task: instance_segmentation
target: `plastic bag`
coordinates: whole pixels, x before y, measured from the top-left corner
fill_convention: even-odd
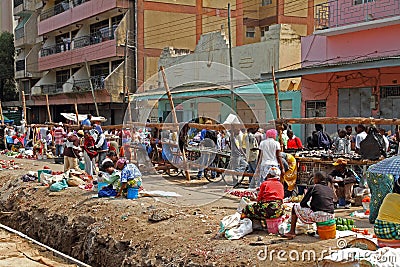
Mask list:
[[[251,200],[245,197],[242,197],[239,203],[239,205],[237,209],[237,212],[241,214],[243,210],[246,206],[252,202],[253,201],[249,201]]]
[[[278,227],[279,234],[283,235],[289,232],[291,227],[291,225],[286,221],[285,221],[281,223]]]
[[[105,186],[107,187],[103,187],[98,193],[98,197],[110,197],[115,196],[117,195],[117,191],[111,187],[109,186]]]
[[[226,216],[221,220],[220,225],[219,234],[223,234],[226,231],[230,229],[238,226],[239,224],[241,214],[237,212],[234,214]]]
[[[226,231],[225,233],[225,237],[230,240],[235,240],[239,239],[244,236],[252,232],[253,230],[252,226],[252,222],[250,219],[246,218],[239,221],[239,226]]]
[[[315,223],[311,224],[305,224],[300,221],[302,220],[298,220],[296,225],[295,234],[298,235],[305,234],[311,232],[316,232],[317,228]]]
[[[68,188],[68,185],[66,179],[61,180],[63,181],[57,182],[55,183],[50,186],[50,191],[54,192],[58,192],[66,188]]]

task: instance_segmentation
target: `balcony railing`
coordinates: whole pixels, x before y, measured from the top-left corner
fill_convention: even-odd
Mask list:
[[[71,47],[70,42],[66,42],[68,41],[64,42],[58,43],[57,44],[49,46],[42,48],[40,53],[41,57],[43,57],[59,53],[67,51],[71,49]]]
[[[50,8],[43,11],[40,15],[40,20],[42,21],[49,18],[61,13],[62,13],[70,9],[69,0],[66,0]]]
[[[24,33],[25,33],[24,27],[22,27],[20,28],[15,30],[15,39],[17,40],[24,37]]]
[[[74,49],[80,48],[92,45],[106,41],[115,39],[115,35],[114,33],[117,26],[110,28],[104,28],[93,34],[86,36],[81,36],[73,39],[73,46],[68,38],[64,40],[66,41],[42,48],[40,53],[41,57],[49,56],[50,55],[59,53]]]
[[[377,1],[367,0],[330,0],[330,1],[316,5],[315,10],[316,10],[315,17],[315,29],[320,30],[338,27],[376,20],[398,16],[400,15],[400,1],[398,0]]]
[[[90,82],[89,79],[75,80],[73,84],[73,92],[84,92],[91,91],[91,88],[90,83],[91,81],[94,90],[101,90],[105,88],[105,77],[108,75],[97,75],[99,76],[94,76],[90,77]]]
[[[78,6],[86,2],[88,2],[91,0],[73,0],[72,2],[72,6],[70,6],[69,1],[70,0],[66,0],[50,8],[43,11],[40,16],[40,20],[42,21],[61,13],[62,13],[70,9],[71,8]]]
[[[16,61],[16,71],[21,71],[25,70],[25,60],[20,60]]]
[[[50,84],[41,85],[41,90],[43,95],[47,95],[45,94],[51,95],[63,93],[63,84],[65,83],[58,82],[60,83]]]
[[[17,6],[22,5],[24,0],[14,0],[14,8],[19,7]]]

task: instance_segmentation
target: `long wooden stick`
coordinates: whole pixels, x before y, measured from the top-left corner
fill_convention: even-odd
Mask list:
[[[75,101],[74,105],[76,117],[77,125],[79,125],[79,118],[78,113],[79,115],[78,111],[78,107],[76,102]]]
[[[275,77],[274,68],[272,65],[272,78],[274,87],[274,91],[276,108],[276,113],[278,121],[280,119],[281,119],[280,105],[279,102],[279,92],[276,80]],[[278,128],[279,138],[279,142],[281,146],[281,151],[285,150],[284,149],[284,146],[282,136],[282,127],[280,127]]]
[[[169,87],[166,77],[164,69],[163,65],[162,67],[161,65],[160,69],[162,76],[166,93],[168,97],[171,108],[171,112],[173,117],[173,122],[177,124],[178,122],[177,116],[176,113],[175,108],[172,97]],[[187,160],[186,158],[185,151],[183,151],[182,154],[182,160],[186,177],[189,182],[190,180],[190,174],[188,170]],[[180,132],[179,126],[176,127],[177,133],[178,137],[179,135],[179,130]]]
[[[22,92],[22,100],[23,112],[25,124],[28,125],[28,122],[26,112],[27,114],[26,109],[26,105],[25,94],[23,90]]]
[[[50,109],[48,96],[46,93],[46,103],[48,115],[49,120],[50,124],[52,121]]]
[[[0,111],[1,121],[1,125],[4,125],[5,124],[3,115],[2,104],[0,100]]]

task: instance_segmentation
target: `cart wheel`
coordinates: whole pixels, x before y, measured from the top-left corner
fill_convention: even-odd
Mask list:
[[[240,185],[244,178],[244,176],[243,175],[225,174],[225,173],[221,175],[222,177],[222,178],[226,184],[226,185],[234,187],[236,187]]]
[[[179,169],[168,169],[170,170],[166,170],[165,172],[168,176],[172,177],[176,177],[182,174],[183,176],[183,171]]]
[[[216,175],[216,177],[212,177],[211,175],[211,171],[209,170],[204,170],[204,177],[210,182],[215,182],[215,183],[219,182],[223,179],[222,174],[217,172]]]

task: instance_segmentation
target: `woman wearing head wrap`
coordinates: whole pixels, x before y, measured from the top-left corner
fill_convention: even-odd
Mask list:
[[[314,175],[314,186],[309,189],[303,199],[300,203],[293,206],[292,210],[291,225],[290,232],[284,236],[292,240],[296,235],[295,233],[297,221],[299,218],[303,223],[310,224],[317,222],[323,222],[334,219],[334,204],[333,200],[334,196],[333,190],[328,186],[326,175],[324,172],[316,172]]]
[[[127,159],[123,158],[122,158],[117,161],[116,166],[118,170],[121,170],[121,178],[120,183],[121,181],[121,186],[118,191],[117,196],[117,197],[121,196],[128,186],[128,183],[133,180],[137,180],[141,181],[141,173],[140,171],[135,164],[129,163]],[[141,186],[141,182],[140,183],[139,185],[137,182],[136,186],[140,187]]]
[[[284,170],[281,155],[280,146],[279,142],[275,140],[277,136],[277,132],[275,129],[267,130],[266,135],[267,139],[260,143],[259,148],[261,151],[260,155],[261,159],[260,172],[261,179],[258,184],[258,186],[266,176],[268,171],[271,167],[279,167],[282,173],[284,173]]]
[[[271,167],[268,172],[266,179],[261,185],[257,198],[257,203],[247,205],[243,210],[241,216],[242,219],[245,218],[260,220],[262,224],[265,223],[265,219],[276,218],[281,217],[284,211],[282,206],[284,194],[284,189],[282,184],[280,180],[281,171],[276,167]]]
[[[394,183],[393,189],[393,193],[387,194],[383,201],[382,205],[380,207],[378,215],[374,225],[374,229],[376,236],[380,239],[400,240],[400,179],[398,178]]]

